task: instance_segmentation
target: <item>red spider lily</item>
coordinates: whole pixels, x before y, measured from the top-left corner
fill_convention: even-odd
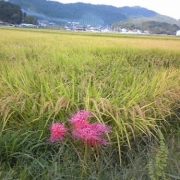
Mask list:
[[[51,134],[50,139],[49,139],[51,143],[62,140],[64,138],[65,134],[66,133],[68,129],[66,128],[65,128],[64,124],[60,123],[54,123],[50,128]]]
[[[77,114],[73,115],[71,119],[70,118],[70,122],[72,126],[72,135],[73,137],[81,140],[91,146],[100,145],[107,145],[108,143],[107,139],[104,136],[104,134],[110,131],[110,127],[108,126],[106,126],[101,123],[94,123],[92,124],[87,121],[88,116],[89,117],[92,117],[90,113],[91,112],[86,111],[82,110],[84,111],[78,111]]]
[[[83,110],[81,110],[76,113],[77,114],[72,115],[71,119],[69,121],[72,126],[72,127],[76,129],[85,127],[89,126],[90,123],[87,121],[87,118],[92,117],[90,113],[90,112]]]
[[[107,139],[104,137],[104,133],[108,131],[104,130],[106,129],[105,127],[103,131],[103,129],[99,129],[99,130],[95,128],[91,123],[88,127],[82,128],[77,129],[73,130],[72,135],[73,137],[81,140],[85,143],[86,143],[91,146],[100,145],[107,145],[108,143]]]

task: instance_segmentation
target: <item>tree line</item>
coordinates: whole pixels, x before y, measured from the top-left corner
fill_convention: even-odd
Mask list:
[[[175,24],[170,24],[165,22],[149,21],[144,21],[146,22],[139,23],[125,22],[121,22],[113,24],[113,29],[117,29],[120,28],[118,29],[125,28],[131,30],[135,29],[139,29],[145,31],[143,30],[148,30],[151,32],[149,33],[156,34],[160,34],[175,35],[177,30],[179,30],[180,28],[180,26],[179,26]]]

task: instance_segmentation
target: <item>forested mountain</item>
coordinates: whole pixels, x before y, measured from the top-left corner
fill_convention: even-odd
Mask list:
[[[15,20],[11,20],[16,17],[17,23],[23,19],[23,22],[30,23],[32,18],[34,17],[38,20],[47,20],[58,23],[65,24],[68,22],[78,22],[84,25],[88,25],[97,26],[95,25],[110,26],[114,29],[124,28],[131,29],[135,29],[148,30],[154,34],[175,34],[180,28],[180,20],[176,20],[170,17],[159,14],[154,11],[143,8],[138,6],[132,7],[126,7],[128,6],[118,8],[113,6],[103,5],[97,5],[82,3],[73,3],[65,4],[58,2],[50,0],[5,0],[10,2],[8,2],[7,12],[2,7],[0,7],[0,20],[11,23],[15,22]],[[11,18],[8,17],[7,13],[12,11]],[[20,6],[23,12],[23,18],[21,13]],[[5,3],[1,0],[0,1],[1,5]],[[25,17],[24,14],[29,16]],[[13,3],[14,5],[10,4]],[[17,15],[19,18],[18,20]]]
[[[0,20],[4,22],[15,24],[20,24],[22,21],[22,11],[20,6],[15,4],[14,4],[8,2],[0,1]]]
[[[113,6],[103,5],[97,5],[81,3],[74,3],[64,4],[59,2],[43,0],[9,0],[9,2],[20,5],[23,10],[24,11],[28,14],[36,16],[39,19],[45,19],[54,21],[58,22],[77,21],[83,24],[100,25],[111,25],[114,23],[122,21],[128,21],[133,19],[142,18],[152,18],[157,19],[160,15],[157,13],[151,10],[137,6],[133,7],[122,7],[118,8]],[[171,18],[171,21],[175,21],[173,23],[177,22],[175,19]],[[161,16],[161,21],[163,21],[163,16]]]

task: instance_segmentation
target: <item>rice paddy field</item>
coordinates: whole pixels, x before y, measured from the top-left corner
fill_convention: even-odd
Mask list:
[[[7,180],[107,180],[180,180],[180,38],[175,36],[131,35],[78,32],[69,32],[53,30],[4,28],[0,27],[0,50],[0,179]],[[53,123],[60,122],[68,127],[68,121],[78,110],[84,110],[91,113],[90,123],[99,123],[111,127],[111,131],[105,134],[108,141],[107,145],[91,146],[69,137],[55,143],[49,143],[50,128]]]

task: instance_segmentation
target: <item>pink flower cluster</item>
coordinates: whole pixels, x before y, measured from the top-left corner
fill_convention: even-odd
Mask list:
[[[69,119],[70,127],[71,131],[72,129],[72,137],[78,139],[82,141],[90,146],[101,145],[107,145],[108,143],[108,142],[104,135],[110,131],[110,127],[105,125],[101,123],[90,123],[87,119],[92,117],[92,116],[90,112],[84,110],[80,110],[75,114],[72,115],[70,121]],[[56,123],[51,126],[51,136],[50,141],[53,142],[57,141],[62,140],[67,130],[62,123]]]
[[[50,139],[49,139],[51,143],[62,140],[64,138],[65,134],[66,133],[68,129],[66,128],[65,128],[64,124],[60,123],[54,123],[50,128],[51,134]]]
[[[73,115],[71,119],[70,118],[70,123],[72,127],[72,135],[73,137],[81,140],[91,146],[100,145],[107,145],[108,143],[107,139],[105,139],[104,134],[105,133],[110,131],[110,127],[108,126],[106,126],[101,123],[89,123],[87,119],[90,117],[92,117],[90,113],[88,111],[82,110],[80,111],[78,111],[77,114]]]

